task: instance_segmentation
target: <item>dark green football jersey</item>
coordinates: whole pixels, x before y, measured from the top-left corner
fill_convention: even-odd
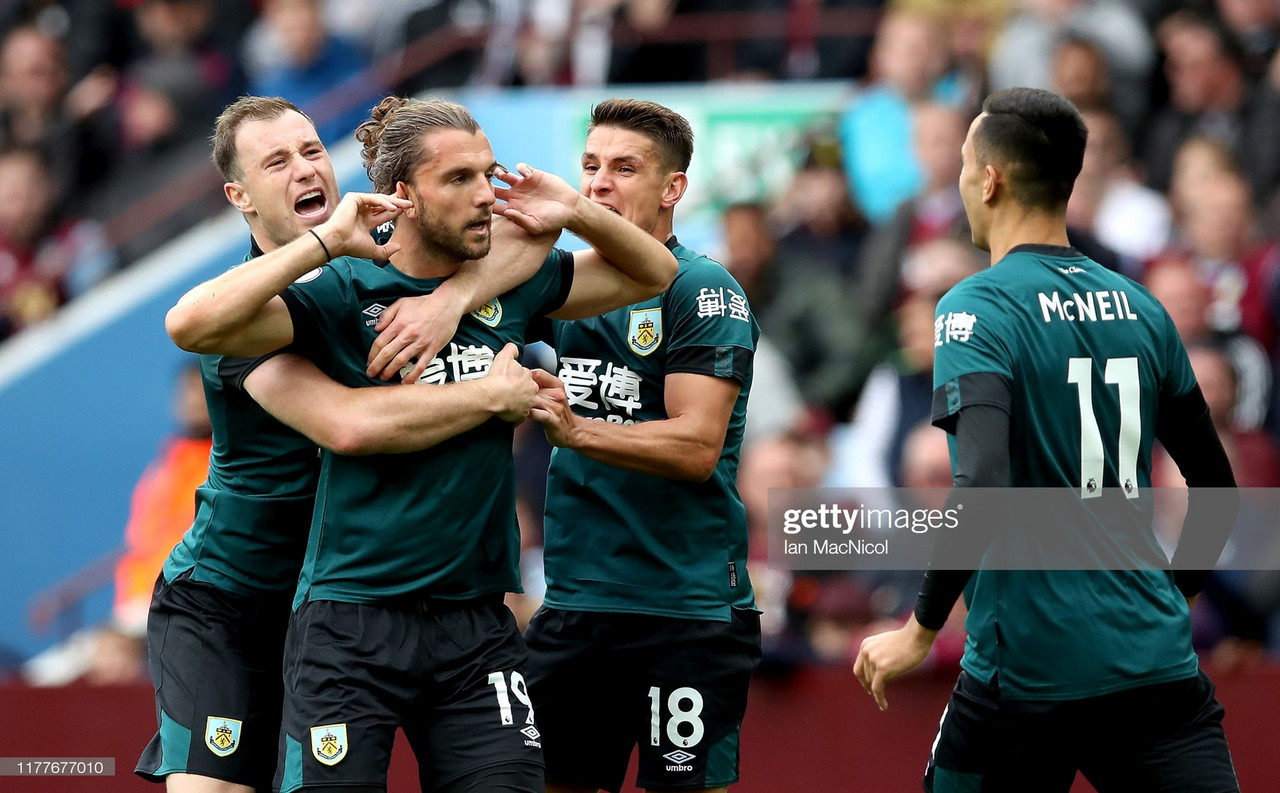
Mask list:
[[[324,452],[317,502],[295,604],[311,600],[374,602],[400,596],[464,599],[519,589],[518,563],[519,537],[515,514],[515,489],[512,453],[513,425],[496,418],[423,451],[401,454],[346,456]],[[334,260],[308,281],[291,286],[284,295],[293,319],[295,346],[338,382],[354,387],[414,387],[384,383],[365,374],[378,316],[398,298],[430,294],[444,279],[415,279],[391,267],[345,257]],[[495,354],[509,341],[523,347],[528,322],[561,306],[572,282],[572,255],[554,250],[535,277],[462,319],[455,335],[427,368],[419,381],[438,385],[484,377]]]
[[[1151,528],[1150,469],[1156,419],[1161,401],[1187,394],[1196,385],[1185,350],[1164,308],[1142,287],[1066,247],[1017,245],[1000,263],[957,284],[936,306],[934,422],[946,428],[964,406],[990,403],[982,390],[967,388],[966,374],[995,372],[1011,383],[1010,438],[1012,486],[1078,489],[1071,509],[1044,513],[1034,526],[1008,526],[1008,536],[1033,559],[1039,543],[1067,541],[1084,553],[1121,560],[1128,570],[980,570],[970,582],[964,668],[983,682],[998,679],[1002,694],[1011,699],[1076,699],[1195,675],[1197,669],[1186,603],[1166,571],[1152,569],[1148,560],[1160,552]],[[1128,505],[1103,521],[1090,509],[1104,498]]]
[[[666,419],[663,379],[670,373],[687,372],[731,379],[740,384],[720,459],[710,480],[701,483],[667,479],[617,468],[564,448],[554,450],[548,475],[544,549],[548,605],[561,609],[635,613],[729,621],[730,607],[755,608],[746,566],[748,539],[744,507],[736,488],[736,476],[751,379],[751,362],[759,331],[740,286],[721,265],[672,241],[668,243],[680,265],[670,290],[658,297],[593,318],[552,324],[560,375],[574,413],[594,419],[624,424]]]
[[[208,479],[196,492],[196,515],[193,524],[166,560],[162,571],[168,582],[189,569],[193,580],[204,581],[241,595],[292,592],[297,585],[319,477],[320,457],[316,444],[272,417],[242,389],[245,377],[270,356],[251,359],[202,354],[200,364],[213,439]],[[248,258],[261,253],[256,245]]]

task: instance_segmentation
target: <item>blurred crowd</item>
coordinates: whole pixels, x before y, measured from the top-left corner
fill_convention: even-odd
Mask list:
[[[913,603],[919,575],[795,574],[765,566],[765,506],[769,487],[947,487],[951,476],[945,435],[929,426],[934,308],[943,292],[990,261],[972,247],[958,190],[961,142],[983,96],[1018,84],[1052,89],[1072,99],[1084,113],[1091,137],[1067,216],[1073,244],[1091,258],[1142,283],[1165,305],[1182,335],[1242,487],[1280,487],[1280,338],[1280,0],[702,0],[386,0],[373,6],[332,0],[0,0],[0,318],[0,337],[46,316],[130,258],[104,234],[103,223],[125,194],[167,176],[154,162],[187,146],[207,157],[206,134],[222,103],[242,91],[284,95],[310,108],[327,140],[346,135],[378,93],[467,85],[569,85],[722,80],[842,79],[859,86],[837,117],[812,131],[787,194],[725,208],[718,257],[743,285],[762,328],[739,481],[753,527],[754,581],[765,616],[767,655],[774,663],[849,661],[862,635],[905,616]],[[1227,663],[1280,650],[1280,572],[1218,576],[1194,611],[1197,645]],[[548,451],[536,425],[518,434],[528,598],[516,606],[527,612],[536,605],[542,484]],[[962,639],[959,626],[938,648],[939,662],[955,662]],[[1177,467],[1159,458],[1156,484],[1180,485]],[[426,68],[413,66],[419,46],[436,49]],[[480,35],[476,46],[445,46]]]

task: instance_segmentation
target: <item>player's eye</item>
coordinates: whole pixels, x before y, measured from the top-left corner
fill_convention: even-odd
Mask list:
[[[598,170],[598,166],[593,164],[588,164],[583,166],[583,171],[587,173],[594,173]]]

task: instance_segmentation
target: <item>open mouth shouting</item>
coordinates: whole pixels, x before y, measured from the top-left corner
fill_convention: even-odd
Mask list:
[[[489,233],[491,221],[491,216],[487,216],[481,220],[478,220],[467,225],[466,230],[469,234],[473,234],[477,236],[484,236]]]
[[[297,215],[305,219],[312,219],[323,216],[328,207],[327,198],[321,189],[315,188],[300,195],[295,201],[294,210]]]

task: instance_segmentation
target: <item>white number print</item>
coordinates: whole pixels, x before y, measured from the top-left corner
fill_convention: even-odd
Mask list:
[[[671,692],[667,701],[667,709],[671,716],[666,725],[666,736],[672,744],[682,747],[696,746],[704,737],[704,725],[699,717],[703,709],[704,701],[701,693],[691,687],[680,687]],[[659,746],[661,742],[661,692],[659,687],[653,686],[649,691],[651,719],[650,728],[651,745]],[[689,735],[682,734],[681,725],[689,725]],[[682,707],[686,701],[689,707]]]
[[[488,674],[488,681],[495,689],[502,724],[509,725],[514,723],[512,707],[508,693],[508,686],[504,675],[501,671]],[[527,708],[526,724],[534,724],[534,711],[523,676],[517,671],[512,670],[510,674],[511,683],[510,690],[518,701]]]
[[[1104,379],[1107,384],[1117,386],[1120,410],[1120,422],[1118,442],[1118,475],[1127,499],[1137,498],[1137,459],[1141,441],[1141,419],[1139,374],[1137,357],[1107,359],[1104,371]],[[1069,359],[1067,382],[1077,386],[1080,418],[1080,490],[1083,499],[1101,496],[1105,457],[1103,441],[1093,406],[1092,389],[1093,358],[1078,357]]]

